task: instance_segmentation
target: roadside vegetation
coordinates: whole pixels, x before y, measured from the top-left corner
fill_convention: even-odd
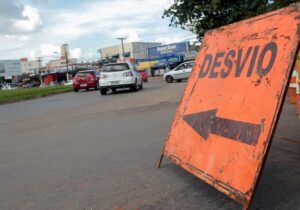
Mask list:
[[[29,88],[23,88],[12,90],[1,90],[0,93],[0,104],[6,103],[23,100],[30,99],[38,97],[41,97],[49,95],[55,94],[72,91],[72,86],[55,86],[53,87],[47,87],[39,88],[41,87]]]
[[[270,11],[281,8],[287,6],[292,3],[297,2],[297,0],[213,0],[209,1],[205,0],[175,0],[173,4],[169,8],[164,11],[163,18],[167,17],[170,18],[170,26],[176,27],[178,26],[184,29],[189,30],[198,36],[199,41],[201,41],[206,31],[222,26],[245,19]]]

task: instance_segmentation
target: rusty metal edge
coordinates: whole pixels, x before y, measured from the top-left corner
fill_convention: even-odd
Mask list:
[[[198,178],[202,181],[210,185],[216,189],[216,190],[220,191],[242,205],[244,205],[249,202],[242,192],[238,191],[238,190],[231,187],[225,183],[219,180],[207,173],[183,161],[179,158],[174,155],[168,155],[166,152],[164,155],[176,164],[184,169]]]

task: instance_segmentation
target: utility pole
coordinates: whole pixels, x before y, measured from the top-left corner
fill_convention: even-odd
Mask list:
[[[66,77],[67,83],[69,79],[68,70],[68,62],[69,64],[68,54],[66,50],[65,51],[66,66],[66,69],[67,67],[66,72]]]
[[[121,37],[117,38],[117,39],[121,40],[122,48],[122,52],[123,60],[125,63],[125,58],[124,47],[123,40],[127,39],[123,37]]]
[[[98,49],[98,53],[100,54],[100,60],[98,60],[98,67],[99,69],[102,65],[103,66],[102,54],[101,49]]]
[[[100,60],[102,60],[102,54],[101,49],[98,49],[98,52],[100,56]]]
[[[39,62],[39,77],[40,83],[42,83],[41,74],[41,67],[42,65],[41,64],[43,57],[37,57],[37,61]]]

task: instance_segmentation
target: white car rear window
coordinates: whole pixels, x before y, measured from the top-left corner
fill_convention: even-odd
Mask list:
[[[128,70],[130,69],[128,64],[124,63],[120,64],[116,64],[106,65],[103,67],[103,72],[107,72],[122,71]]]

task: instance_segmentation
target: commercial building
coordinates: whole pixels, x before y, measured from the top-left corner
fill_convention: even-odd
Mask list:
[[[65,58],[63,59],[67,58],[65,57],[70,58],[69,48],[68,44],[63,44],[61,47],[61,58]]]
[[[51,60],[46,64],[48,65],[46,65],[49,71],[59,69],[66,69],[67,66],[66,59],[62,58],[55,60]],[[68,61],[68,67],[72,67],[71,66],[76,64],[77,63],[77,59],[75,58],[69,58]]]
[[[61,47],[61,55],[59,59],[51,60],[46,64],[47,68],[47,73],[43,73],[42,77],[44,84],[48,84],[65,81],[71,79],[68,72],[72,72],[73,66],[77,64],[77,59],[75,58],[70,58],[69,48],[68,44],[63,44]]]
[[[138,70],[147,70],[149,75],[154,76],[163,74],[167,70],[173,68],[181,63],[186,60],[191,60],[195,59],[197,53],[196,52],[189,42],[182,42],[165,45],[161,45],[161,43],[153,42],[133,42],[129,43],[124,43],[124,59],[122,56],[123,52],[122,45],[118,45],[99,49],[99,52],[101,56],[100,64],[112,62],[119,62],[124,61],[138,64]]]
[[[27,74],[35,74],[33,75],[39,74],[40,69],[42,66],[41,60],[39,61],[40,60],[32,61],[28,61],[28,58],[22,58],[20,59],[21,63],[21,67],[22,73]]]
[[[18,59],[14,60],[0,60],[0,78],[1,82],[5,80],[14,80],[17,76],[21,76],[22,75],[21,64],[20,60]]]
[[[77,63],[77,59],[75,58],[70,58],[70,55],[69,48],[68,44],[63,44],[61,47],[61,54],[59,59],[51,60],[46,64],[47,68],[49,71],[53,70],[62,69],[66,69],[67,65],[68,67],[76,64]]]
[[[67,69],[66,61],[65,59],[53,60],[49,61],[47,65],[47,69],[48,69],[46,73],[44,72],[42,76],[43,80],[43,83],[48,84],[65,81],[72,79],[70,72],[72,72],[73,69],[77,62],[77,59],[73,58],[75,59],[68,59],[68,67]]]
[[[77,65],[72,65],[72,69],[77,71],[80,70],[87,70],[98,69],[99,67],[99,62],[97,61],[88,61],[86,62],[82,62],[75,64]]]
[[[186,60],[190,60],[195,59],[196,53],[193,51],[191,46],[189,42],[181,42],[179,43],[175,43],[171,44],[152,47],[148,48],[148,60],[139,63],[138,68],[143,69],[148,69],[148,73],[154,76],[163,74],[166,71],[173,68],[178,65],[182,62]]]
[[[131,59],[131,61],[148,59],[148,48],[157,46],[161,45],[161,43],[153,42],[132,42],[128,43],[124,43],[124,55],[125,59]],[[115,62],[119,59],[124,59],[123,56],[123,51],[121,43],[120,45],[117,45],[109,47],[99,49],[99,52],[101,55],[102,60],[104,63],[109,62]]]

